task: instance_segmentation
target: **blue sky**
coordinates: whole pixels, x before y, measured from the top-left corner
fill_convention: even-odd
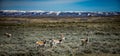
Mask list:
[[[0,10],[37,10],[52,11],[120,11],[120,0],[0,0]]]

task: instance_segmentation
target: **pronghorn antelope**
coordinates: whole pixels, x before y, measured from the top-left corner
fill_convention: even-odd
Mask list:
[[[80,39],[82,44],[80,45],[84,46],[82,45],[87,45],[89,41],[89,39],[87,38],[83,38],[85,39]]]
[[[57,45],[58,44],[62,43],[62,39],[57,40],[59,39],[52,39],[51,41],[51,45],[52,47]]]
[[[5,36],[10,37],[12,36],[12,34],[5,32],[7,33],[4,33]]]
[[[42,47],[46,46],[46,40],[44,41],[38,41],[35,43],[39,46],[44,46]]]
[[[56,44],[60,44],[64,41],[62,40],[65,40],[65,36],[64,38],[63,34],[61,34],[61,39],[52,39],[51,41],[51,45],[52,47],[58,45]]]

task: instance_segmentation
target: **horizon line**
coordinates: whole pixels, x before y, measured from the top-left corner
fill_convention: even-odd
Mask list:
[[[15,9],[17,10],[13,9],[0,9],[0,11],[4,10],[3,11],[7,10],[12,11],[43,11],[48,12],[52,11],[53,12],[120,12],[120,11],[83,11],[85,10],[81,11],[77,11],[79,10],[73,11],[75,10],[71,11],[73,10],[60,11],[50,10],[49,11],[45,10],[23,10]]]

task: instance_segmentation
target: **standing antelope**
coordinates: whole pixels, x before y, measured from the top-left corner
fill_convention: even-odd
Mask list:
[[[35,43],[39,46],[44,46],[42,47],[46,46],[46,40],[44,41],[38,41]]]
[[[83,44],[80,45],[84,46],[82,45],[87,45],[89,41],[89,39],[87,38],[83,38],[85,39],[81,39],[81,43]]]
[[[62,43],[62,39],[57,40],[59,39],[52,39],[51,45],[52,47],[58,45],[56,44],[61,44]]]
[[[7,33],[4,33],[5,36],[10,37],[12,36],[12,34],[5,32]]]
[[[52,47],[58,45],[56,44],[60,44],[64,41],[62,40],[65,40],[65,36],[64,38],[63,34],[61,34],[61,39],[52,39],[51,41],[51,45]]]

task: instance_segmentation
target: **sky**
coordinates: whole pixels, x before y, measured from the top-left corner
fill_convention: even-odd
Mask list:
[[[111,12],[118,11],[120,12],[120,0],[0,0],[0,10],[36,10],[51,11],[100,11],[104,12],[103,11],[105,12],[108,11],[106,12],[113,11]]]

